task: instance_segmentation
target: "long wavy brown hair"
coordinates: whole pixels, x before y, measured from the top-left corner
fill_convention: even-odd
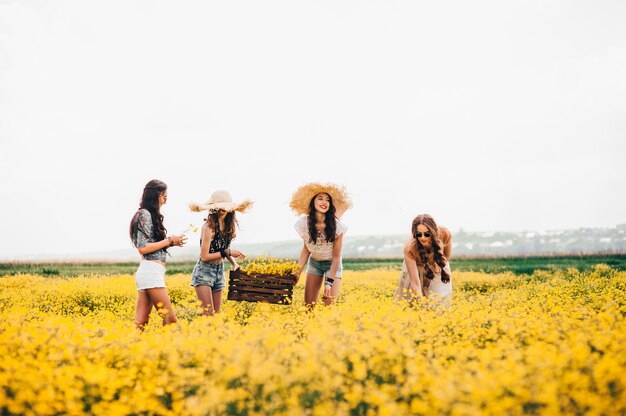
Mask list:
[[[336,215],[335,217],[336,210],[331,195],[327,194],[329,198],[329,208],[325,215],[325,225],[324,234],[327,242],[334,242],[336,235]],[[310,240],[315,244],[319,236],[316,224],[316,218],[315,214],[316,212],[314,203],[315,199],[319,194],[316,194],[311,200],[309,204],[308,223],[308,228]]]
[[[441,268],[441,279],[443,283],[447,283],[451,280],[449,274],[444,268],[448,261],[443,252],[443,244],[440,231],[433,217],[428,214],[420,214],[412,221],[411,231],[416,243],[417,251],[421,261],[424,266],[426,279],[424,281],[424,287],[428,287],[435,276],[434,270],[428,259],[428,255],[432,250],[435,263]],[[423,224],[431,234],[431,248],[426,248],[421,244],[416,234],[418,225]]]
[[[219,233],[225,240],[229,242],[233,240],[236,236],[236,227],[238,224],[234,211],[228,212],[224,220],[224,230],[219,229],[219,215],[217,211],[214,211],[209,213],[208,217],[205,220],[210,228],[215,232],[213,233]]]
[[[162,181],[154,179],[148,182],[144,188],[140,203],[140,209],[146,209],[150,213],[152,221],[155,241],[160,241],[166,238],[167,230],[163,225],[164,216],[160,213],[159,198],[167,189],[167,185]],[[130,223],[129,230],[131,241],[138,228],[139,209],[134,215]],[[167,247],[162,249],[167,253]]]

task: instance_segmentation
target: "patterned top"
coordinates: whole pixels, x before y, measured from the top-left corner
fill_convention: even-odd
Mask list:
[[[133,243],[137,249],[144,247],[149,243],[156,242],[154,234],[153,224],[150,212],[146,209],[139,209],[139,215],[136,220],[137,222],[137,230],[133,236]],[[142,255],[145,260],[158,260],[164,262],[166,261],[166,253],[164,249],[159,249],[159,250]]]
[[[228,240],[226,236],[221,233],[219,227],[219,223],[216,223],[216,228],[214,232],[214,236],[210,244],[209,253],[213,253],[218,252],[229,247],[230,245],[230,240]],[[202,239],[200,239],[200,245],[202,245]]]
[[[318,234],[317,243],[314,244],[310,239],[308,228],[307,216],[302,216],[296,223],[294,227],[299,235],[303,240],[313,259],[320,261],[325,261],[332,260],[333,248],[334,243],[326,241],[326,237],[324,233]],[[345,233],[348,227],[337,219],[336,221],[336,237],[337,237]]]

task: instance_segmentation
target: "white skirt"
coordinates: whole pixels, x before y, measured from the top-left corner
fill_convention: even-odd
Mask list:
[[[137,290],[140,291],[151,288],[165,288],[165,274],[166,270],[163,265],[154,261],[146,260],[141,260],[135,276]]]

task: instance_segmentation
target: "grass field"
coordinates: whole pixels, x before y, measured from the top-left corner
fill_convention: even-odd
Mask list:
[[[590,270],[595,264],[606,264],[618,270],[626,270],[626,254],[614,254],[610,255],[551,256],[498,258],[458,258],[451,261],[452,269],[460,271],[482,271],[488,273],[497,273],[510,271],[516,274],[531,274],[536,270],[553,270],[567,268],[575,268],[580,271]],[[138,267],[138,262],[112,263],[75,262],[57,263],[30,263],[6,262],[0,264],[0,276],[28,273],[50,276],[73,276],[85,274],[133,274]],[[400,270],[403,259],[385,259],[349,258],[343,260],[344,269],[353,271],[385,268]],[[168,272],[172,274],[183,273],[191,274],[195,262],[169,262],[167,266]]]
[[[412,307],[391,301],[399,273],[395,270],[346,271],[339,304],[308,313],[303,306],[303,281],[296,286],[293,305],[273,305],[226,301],[218,317],[201,318],[188,274],[168,274],[167,285],[180,324],[162,328],[155,312],[144,334],[134,332],[133,321],[136,294],[132,274],[69,277],[26,274],[0,278],[0,414],[58,415],[62,414],[257,415],[277,414],[318,415],[416,414],[423,415],[529,414],[626,415],[626,273],[601,264],[580,272],[574,268],[538,271],[531,275],[453,271],[454,298],[450,307],[427,301]]]

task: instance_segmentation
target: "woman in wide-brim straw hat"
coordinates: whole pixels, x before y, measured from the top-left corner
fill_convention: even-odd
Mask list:
[[[189,206],[192,211],[197,212],[208,211],[208,215],[202,228],[200,257],[197,262],[192,273],[192,279],[191,284],[195,289],[202,308],[204,315],[211,315],[220,311],[223,290],[225,286],[223,259],[227,259],[233,266],[235,270],[239,267],[235,259],[244,258],[244,253],[229,247],[236,234],[235,231],[237,223],[235,212],[246,212],[252,205],[252,201],[248,200],[238,203],[233,202],[231,195],[227,191],[219,190],[213,193],[210,199],[204,203],[190,203]]]
[[[317,301],[322,284],[324,284],[324,293],[323,298],[325,306],[331,304],[339,295],[341,285],[342,265],[342,258],[341,254],[343,237],[348,227],[338,219],[353,205],[344,187],[330,183],[308,183],[298,188],[291,197],[290,207],[295,213],[303,216],[295,223],[295,228],[304,243],[299,260],[300,269],[298,277],[308,263],[305,287],[305,304],[312,307]]]

